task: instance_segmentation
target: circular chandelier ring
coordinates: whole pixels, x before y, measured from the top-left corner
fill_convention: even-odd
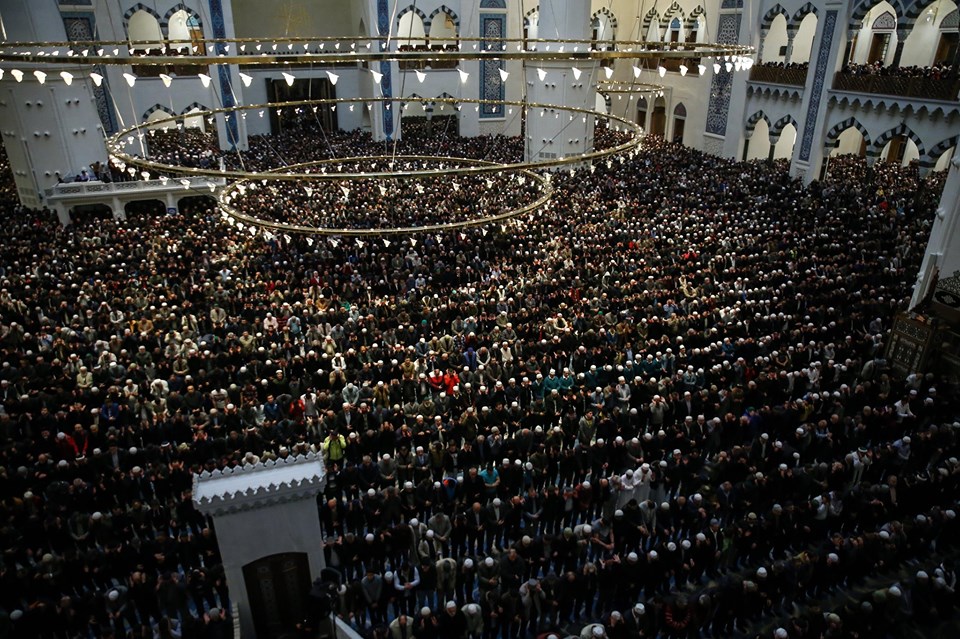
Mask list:
[[[669,43],[641,40],[634,41],[563,39],[486,38],[468,37],[429,39],[441,48],[390,50],[390,44],[399,38],[345,38],[326,37],[322,38],[285,38],[269,43],[270,51],[240,51],[249,44],[262,46],[267,40],[250,38],[212,39],[203,41],[203,51],[186,55],[147,55],[137,51],[157,49],[164,53],[168,50],[195,46],[191,41],[112,41],[6,42],[0,50],[0,62],[26,62],[44,64],[96,65],[170,65],[204,67],[216,64],[282,64],[291,66],[379,61],[415,62],[477,60],[572,61],[623,59],[687,58],[748,56],[755,53],[755,48],[747,45],[710,43]],[[326,43],[334,43],[334,50],[326,49]],[[287,47],[287,54],[280,47],[281,43]],[[312,43],[317,51],[309,51]]]
[[[553,168],[585,163],[632,151],[639,147],[642,131],[638,125],[622,117],[584,108],[516,101],[461,98],[434,98],[426,101],[404,98],[357,98],[319,99],[252,105],[244,105],[193,112],[190,116],[207,118],[220,113],[229,114],[240,111],[273,109],[291,107],[310,107],[315,105],[351,103],[424,102],[453,104],[500,105],[536,109],[576,113],[584,117],[595,117],[616,122],[633,135],[628,141],[608,148],[583,154],[542,161],[455,167],[431,171],[362,172],[343,172],[319,174],[298,172],[272,173],[272,180],[349,180],[379,178],[397,178],[420,179],[444,176],[485,174],[523,170]],[[176,124],[182,115],[137,124],[111,136],[106,142],[111,158],[125,165],[163,174],[206,177],[224,179],[258,179],[262,172],[211,169],[170,165],[132,155],[122,148],[128,144],[135,144],[146,127],[154,128],[168,122]],[[331,163],[344,162],[344,158],[334,158],[326,162]],[[447,161],[455,162],[465,158],[451,157]],[[276,167],[281,170],[289,167]]]
[[[409,227],[389,227],[365,229],[314,227],[261,219],[237,211],[230,201],[249,182],[274,180],[272,172],[279,169],[271,169],[261,173],[257,178],[243,179],[231,184],[219,193],[218,204],[223,213],[237,222],[261,229],[290,234],[359,237],[374,237],[386,235],[404,235],[445,232],[505,222],[523,214],[540,209],[552,198],[553,190],[550,179],[527,169],[520,169],[515,172],[540,184],[542,193],[537,199],[523,206],[490,216],[457,222]],[[440,156],[399,155],[395,156],[366,156],[351,158],[340,158],[340,162],[376,160],[426,160],[446,163],[452,161],[497,167],[504,173],[504,165],[486,160]],[[301,168],[326,162],[324,160],[297,164]],[[373,177],[372,179],[392,179],[389,177]]]

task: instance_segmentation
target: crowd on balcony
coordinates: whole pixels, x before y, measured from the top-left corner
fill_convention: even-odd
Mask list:
[[[954,76],[952,65],[941,63],[929,66],[889,66],[876,61],[875,63],[865,64],[848,63],[843,69],[843,73],[856,76],[880,76],[900,78],[925,78],[933,80],[939,80]]]
[[[254,236],[225,225],[211,203],[169,215],[80,222],[60,230],[52,214],[20,208],[7,184],[0,241],[0,544],[0,634],[16,639],[224,638],[232,635],[230,600],[212,524],[191,503],[191,473],[317,451],[327,464],[328,482],[318,506],[328,564],[343,575],[336,613],[367,638],[398,639],[746,636],[779,639],[894,636],[908,626],[923,632],[956,619],[960,427],[956,387],[933,375],[895,373],[883,358],[893,315],[907,305],[944,176],[919,177],[912,169],[835,158],[828,182],[803,187],[774,163],[734,163],[651,138],[635,157],[555,176],[554,206],[506,232],[486,227],[380,242]],[[448,151],[468,153],[476,141],[445,137]]]
[[[768,61],[753,65],[756,67],[774,69],[799,70],[806,71],[809,67],[809,62],[799,62],[801,63],[794,62],[786,63],[782,61]]]

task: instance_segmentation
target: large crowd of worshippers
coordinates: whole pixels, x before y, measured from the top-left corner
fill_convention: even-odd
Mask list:
[[[533,206],[546,192],[547,186],[524,174],[506,173],[442,175],[444,168],[461,167],[471,169],[480,165],[437,161],[401,159],[330,167],[336,171],[364,172],[373,170],[385,172],[427,170],[437,171],[437,177],[421,179],[359,179],[348,182],[322,180],[298,182],[275,180],[263,184],[253,181],[247,185],[245,192],[234,197],[230,204],[238,212],[256,219],[317,228],[356,229],[372,229],[465,223],[508,215],[524,207]],[[412,210],[420,211],[414,219],[408,214]],[[309,172],[318,174],[318,167],[310,167]]]
[[[191,502],[192,473],[317,451],[324,457],[329,479],[318,504],[326,562],[343,576],[336,613],[367,639],[746,637],[777,639],[931,636],[939,628],[956,628],[958,434],[956,387],[930,374],[897,375],[883,358],[894,313],[905,311],[945,177],[887,164],[834,157],[828,179],[803,188],[776,162],[736,163],[650,138],[637,158],[556,176],[552,207],[509,225],[362,243],[346,238],[257,237],[225,225],[214,205],[183,207],[179,214],[80,221],[62,230],[52,214],[22,209],[5,183],[0,244],[0,416],[2,473],[0,635],[17,639],[220,638],[232,635],[231,606],[214,530]]]

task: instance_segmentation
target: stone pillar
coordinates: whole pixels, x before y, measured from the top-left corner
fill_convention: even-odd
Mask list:
[[[593,149],[595,117],[550,109],[531,108],[526,113],[525,161],[545,161],[585,154]],[[585,60],[572,65],[564,62],[535,63],[525,65],[525,80],[527,84],[527,99],[529,103],[553,104],[592,110],[596,107],[596,90],[599,68],[595,61]],[[542,0],[540,7],[540,20],[539,33],[541,38],[567,40],[589,40],[591,35],[590,22],[590,0]],[[585,50],[591,45],[586,42],[577,45],[565,44],[567,50],[581,47]],[[541,43],[541,47],[558,47],[562,45]]]
[[[165,193],[165,203],[168,215],[172,211],[178,212],[178,199],[170,192]]]
[[[238,606],[241,637],[256,637],[250,593],[256,592],[259,582],[248,583],[244,576],[244,567],[265,558],[288,553],[306,555],[311,581],[318,579],[324,566],[323,541],[315,497],[324,490],[326,480],[324,464],[319,455],[310,454],[207,473],[194,476],[193,499],[197,509],[213,518],[231,600]],[[308,594],[297,592],[305,601]]]
[[[797,138],[791,161],[790,174],[807,184],[820,175],[825,156],[824,150],[829,102],[828,92],[832,86],[834,74],[843,51],[841,40],[844,27],[842,23],[843,5],[830,2],[818,22],[814,42],[818,43],[811,52],[810,69],[807,74],[801,106],[802,119],[798,117]]]
[[[844,53],[842,60],[841,69],[850,63],[853,52],[852,48],[856,35],[856,31],[852,30],[848,30]]]
[[[118,197],[111,197],[111,207],[112,215],[113,219],[118,220],[126,220],[126,215],[125,211],[124,204]]]
[[[911,300],[910,307],[914,307],[927,297],[935,280],[951,277],[960,272],[960,157],[955,157],[950,163],[948,176],[930,235]]]
[[[769,32],[768,30],[761,30],[759,40],[757,47],[756,59],[756,63],[759,64],[763,62],[763,53],[766,39]]]
[[[898,39],[893,60],[891,66],[895,67],[899,67],[902,57],[905,41],[908,35],[906,31],[897,30],[897,37]]]
[[[57,184],[57,172],[66,177],[76,174],[93,163],[107,161],[107,154],[91,81],[83,68],[24,65],[22,82],[16,82],[10,71],[18,66],[8,62],[4,66],[7,71],[0,82],[0,126],[20,201],[26,206],[37,208],[43,206],[44,190]],[[39,3],[28,0],[4,0],[3,17],[5,32],[18,41],[67,41],[63,19],[56,3]],[[73,75],[71,84],[67,85],[61,75],[64,70]],[[44,84],[40,82],[34,70],[45,72]]]
[[[792,28],[788,30],[787,38],[788,38],[784,62],[785,66],[791,62],[795,39],[797,33],[797,29],[792,29]]]

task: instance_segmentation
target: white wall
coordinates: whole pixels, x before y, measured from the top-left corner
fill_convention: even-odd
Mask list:
[[[761,159],[766,160],[769,156],[770,147],[769,132],[769,128],[765,120],[761,119],[755,126],[752,136],[750,137],[746,159],[751,160]]]
[[[863,64],[867,61],[873,36],[872,26],[877,17],[889,11],[899,18],[894,7],[887,2],[880,2],[869,11],[863,21],[863,26],[858,33],[856,43],[852,57],[853,63]],[[891,34],[889,44],[882,64],[890,65],[894,58],[898,38],[895,30],[882,32]]]
[[[322,37],[355,36],[359,35],[360,14],[355,6],[357,2],[340,0],[284,0],[280,2],[272,2],[261,0],[232,0],[234,15],[234,24],[237,37]]]
[[[838,144],[830,153],[831,157],[839,155],[846,155],[850,154],[859,155],[863,141],[863,135],[854,127],[850,127],[841,133],[838,139]]]
[[[957,8],[956,4],[949,0],[938,0],[920,15],[905,41],[901,62],[901,66],[927,66],[932,64],[940,38],[940,25],[944,17]]]
[[[774,153],[774,159],[791,159],[797,135],[797,131],[793,124],[788,124],[783,129],[776,143]]]
[[[788,45],[787,22],[781,13],[775,17],[763,42],[763,46],[761,63],[776,63],[785,61],[785,56],[781,54],[781,49]]]
[[[793,63],[804,63],[809,62],[812,49],[813,41],[817,27],[817,16],[811,12],[804,17],[794,38],[794,42],[790,62]]]
[[[902,164],[904,166],[915,160],[919,159],[919,149],[912,139],[906,138],[906,148],[903,159]],[[891,149],[892,141],[886,144],[881,152],[880,159],[881,162],[886,162]]]
[[[949,164],[956,152],[956,147],[953,147],[942,154],[938,160],[933,170],[936,171],[941,171],[945,170],[949,168]]]

